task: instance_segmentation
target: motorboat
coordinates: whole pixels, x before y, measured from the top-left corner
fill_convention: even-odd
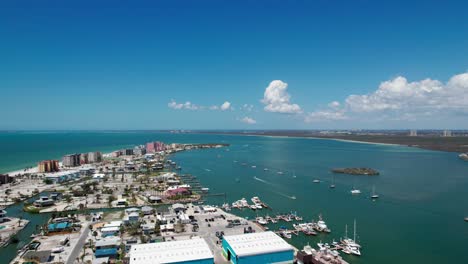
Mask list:
[[[350,192],[352,193],[350,194],[356,195],[361,194],[361,191],[357,189],[355,189],[353,188]]]
[[[250,205],[250,209],[255,210],[258,208],[254,205]]]
[[[255,204],[256,209],[262,209],[263,208],[261,204],[257,203],[258,204]]]
[[[319,179],[315,179],[314,178],[313,183],[320,183],[320,180]]]
[[[269,223],[268,222],[265,218],[261,217],[257,217],[256,220],[257,223],[261,225],[265,225]]]
[[[282,171],[278,171],[277,174],[281,175],[284,174]]]

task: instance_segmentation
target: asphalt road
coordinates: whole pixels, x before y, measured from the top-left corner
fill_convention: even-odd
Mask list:
[[[86,240],[88,237],[90,230],[88,227],[89,226],[85,226],[86,230],[84,230],[74,248],[70,254],[66,264],[73,264],[76,262],[76,258],[79,257],[80,252],[82,251],[83,247],[86,242]]]

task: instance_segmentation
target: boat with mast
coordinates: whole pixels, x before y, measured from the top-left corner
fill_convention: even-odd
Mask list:
[[[348,238],[347,231],[347,226],[346,224],[345,231],[345,238],[340,242],[344,245],[344,249],[343,252],[348,254],[352,254],[358,256],[359,256],[361,255],[360,251],[361,247],[356,241],[356,235],[357,237],[356,230],[356,220],[354,220],[354,230],[353,239]]]
[[[379,195],[375,193],[375,186],[373,186],[372,191],[371,199],[374,200],[379,198]]]
[[[332,178],[332,182],[330,186],[331,189],[335,188],[335,176],[333,173]]]

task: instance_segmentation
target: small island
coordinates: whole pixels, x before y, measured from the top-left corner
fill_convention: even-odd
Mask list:
[[[335,168],[331,170],[334,173],[338,173],[356,175],[369,175],[373,176],[375,175],[379,175],[379,172],[376,170],[369,168]]]

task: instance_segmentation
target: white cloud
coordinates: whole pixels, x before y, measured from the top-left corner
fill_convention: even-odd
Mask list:
[[[302,109],[299,105],[290,103],[290,95],[286,92],[288,84],[280,80],[273,80],[265,90],[264,94],[264,98],[262,99],[262,103],[265,104],[264,110],[268,112],[285,113],[289,114],[293,114],[302,113]]]
[[[212,110],[217,110],[220,108],[216,105],[212,105],[214,106],[210,106],[209,109]]]
[[[330,110],[315,111],[305,115],[304,121],[308,123],[312,122],[323,121],[332,120],[330,121],[343,120],[349,119],[348,118],[343,110],[334,110],[332,109]]]
[[[334,101],[332,102],[331,102],[327,105],[331,108],[334,108],[335,109],[340,107],[341,105],[338,101]]]
[[[245,117],[239,120],[242,122],[248,124],[255,124],[258,122],[252,118],[245,116],[247,117]]]
[[[384,120],[399,121],[434,120],[435,118],[444,119],[456,116],[464,116],[468,115],[468,73],[464,73],[452,76],[448,82],[444,83],[438,80],[426,79],[418,81],[410,82],[403,76],[399,76],[387,81],[382,82],[376,90],[368,94],[358,95],[349,95],[345,100],[343,104],[336,101],[329,103],[327,109],[315,111],[306,115],[305,120],[307,122],[326,120],[341,120],[345,119],[366,120]]]
[[[224,111],[231,109],[231,103],[227,101],[225,101],[220,107],[221,110]]]
[[[245,111],[250,112],[253,110],[254,106],[251,104],[245,104],[240,108]]]
[[[202,108],[202,107],[199,106],[191,103],[191,102],[188,101],[184,103],[178,103],[172,99],[171,98],[171,102],[168,103],[168,107],[174,109],[178,110],[182,109],[193,110],[198,110]]]
[[[350,95],[345,101],[349,110],[358,113],[386,112],[404,116],[412,116],[427,115],[439,113],[459,112],[468,113],[468,72],[454,76],[445,84],[437,80],[426,79],[409,83],[405,77],[400,76],[388,81],[382,82],[376,91],[365,95]]]

